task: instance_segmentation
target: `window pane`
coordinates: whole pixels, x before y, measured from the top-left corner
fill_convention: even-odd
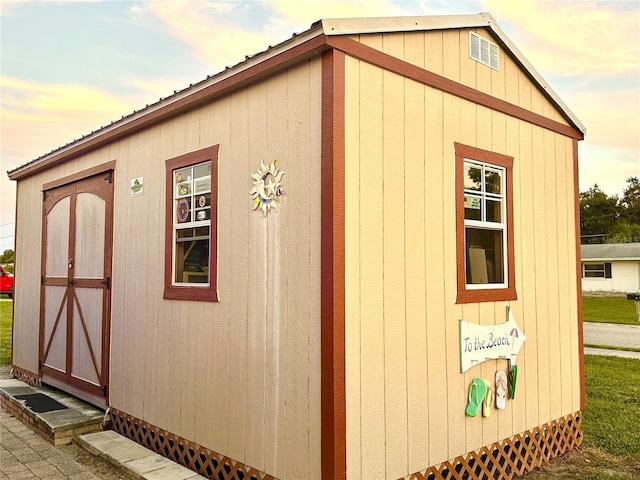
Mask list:
[[[481,220],[482,214],[482,202],[480,196],[470,195],[464,194],[464,218],[471,220]]]
[[[604,264],[584,264],[585,270],[597,270],[604,271]]]
[[[585,271],[585,278],[605,278],[604,271]]]
[[[487,168],[485,170],[485,188],[486,192],[496,194],[502,194],[501,188],[502,180],[501,175],[501,171]]]
[[[481,191],[482,187],[482,168],[473,164],[465,163],[464,168],[464,189],[469,190]]]
[[[209,177],[211,173],[211,166],[210,162],[206,162],[208,163],[201,164],[194,167],[193,171],[194,175],[194,179],[196,179],[204,177]]]
[[[502,217],[501,202],[487,199],[486,202],[486,210],[487,212],[486,221],[491,222],[502,223]]]
[[[191,202],[191,197],[184,197],[186,198],[181,198],[176,201],[176,223],[184,223],[192,221],[191,218],[191,209],[192,211]]]
[[[176,230],[175,254],[175,283],[209,283],[209,227],[203,227],[183,229]]]
[[[466,227],[465,229],[466,259],[466,266],[467,284],[481,284],[504,283],[504,254],[502,230],[490,230]]]

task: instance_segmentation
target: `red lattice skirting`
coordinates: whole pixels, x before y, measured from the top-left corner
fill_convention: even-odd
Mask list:
[[[581,412],[577,412],[493,444],[428,469],[423,472],[418,472],[406,477],[412,480],[472,480],[481,479],[510,480],[516,475],[520,476],[547,462],[551,459],[582,445],[583,435],[581,428],[582,416]]]
[[[193,470],[205,477],[218,480],[273,480],[274,477],[189,441],[172,433],[112,408],[110,414],[113,430],[147,448],[188,468]]]

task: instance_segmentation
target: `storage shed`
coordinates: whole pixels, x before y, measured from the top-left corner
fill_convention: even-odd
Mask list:
[[[580,444],[584,401],[578,218],[578,143],[585,128],[502,31],[489,13],[476,15],[322,20],[286,41],[9,172],[17,187],[16,272],[13,363],[16,375],[32,383],[46,382],[108,409],[115,430],[212,478],[350,479],[413,478],[512,478]],[[478,412],[489,398],[487,391],[496,397],[490,417]]]

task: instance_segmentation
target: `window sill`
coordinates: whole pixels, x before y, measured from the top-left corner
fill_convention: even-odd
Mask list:
[[[456,304],[489,302],[506,301],[517,300],[517,294],[515,288],[489,288],[486,289],[459,290],[457,293]]]
[[[171,286],[164,289],[163,299],[168,300],[180,300],[193,301],[214,302],[218,302],[218,298],[217,291],[211,287],[201,287],[187,286],[183,287]]]

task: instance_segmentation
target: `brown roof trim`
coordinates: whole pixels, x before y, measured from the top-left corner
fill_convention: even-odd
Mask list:
[[[131,115],[80,140],[33,161],[8,173],[10,180],[19,180],[60,164],[151,126],[165,119],[194,108],[236,89],[243,87],[275,72],[318,55],[328,48],[325,36],[320,34],[220,80],[205,87],[177,98],[172,96],[164,105],[149,107]]]
[[[444,77],[377,50],[347,37],[335,37],[328,38],[327,42],[330,46],[340,50],[353,57],[424,84],[461,98],[544,128],[575,139],[581,140],[585,137],[582,132],[577,129],[555,121],[520,107]]]
[[[346,397],[345,374],[345,202],[344,179],[345,149],[344,123],[345,69],[345,56],[341,51],[329,50],[322,55],[322,108],[321,159],[322,163],[321,180],[322,202],[321,207],[321,459],[322,479],[346,479]]]

